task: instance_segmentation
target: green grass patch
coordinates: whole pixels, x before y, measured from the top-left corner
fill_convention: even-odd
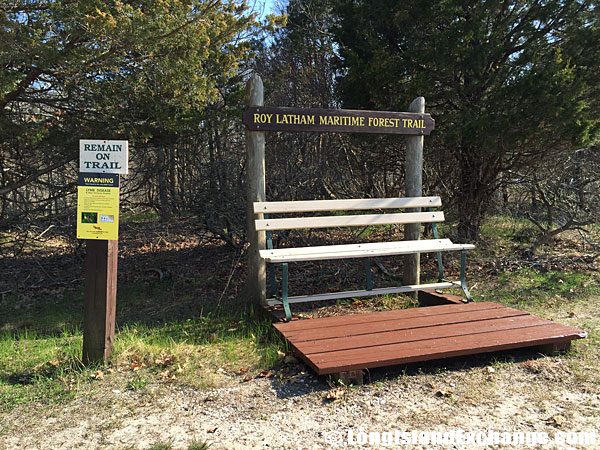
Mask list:
[[[597,368],[600,352],[600,279],[596,272],[554,271],[543,272],[531,269],[521,269],[508,272],[501,273],[495,281],[487,280],[476,290],[474,297],[478,300],[493,301],[571,326],[585,330],[588,334],[585,339],[573,341],[571,353],[564,359],[580,382],[600,383],[600,374]]]
[[[208,450],[211,446],[211,444],[207,442],[193,441],[192,441],[188,447],[188,450]]]
[[[18,405],[34,401],[47,402],[56,402],[74,396],[80,383],[91,370],[83,368],[80,361],[82,345],[81,335],[77,332],[73,334],[65,333],[60,336],[51,336],[40,334],[34,331],[23,330],[16,333],[0,332],[0,400],[0,410],[9,410]]]
[[[111,389],[143,391],[152,383],[174,383],[201,388],[216,386],[222,373],[235,373],[241,370],[261,370],[271,368],[279,362],[281,350],[287,350],[268,320],[254,315],[247,304],[231,301],[216,308],[213,301],[198,298],[190,293],[198,286],[169,280],[162,282],[120,284],[117,298],[117,327],[113,354],[109,365],[85,368],[81,365],[83,301],[81,294],[44,299],[27,307],[8,300],[0,304],[0,407],[4,411],[31,402],[58,403],[85,393],[100,383]]]
[[[562,304],[568,305],[577,302],[587,302],[591,297],[600,295],[600,281],[594,272],[562,272],[550,271],[542,272],[527,268],[499,274],[495,282],[486,282],[479,291],[486,299],[512,306],[524,306],[534,308],[555,308]]]
[[[537,230],[534,224],[530,221],[524,218],[517,218],[501,215],[489,216],[482,225],[480,231],[482,238],[486,239],[505,240],[516,242],[532,241]]]
[[[8,295],[0,305],[0,333],[19,333],[23,331],[28,331],[45,335],[75,334],[77,329],[81,328],[83,307],[82,294],[70,292],[51,295],[36,296],[20,295]]]
[[[211,447],[211,443],[197,441],[193,441],[187,446],[187,450],[207,450]],[[173,449],[172,444],[168,443],[161,442],[151,445],[147,450],[169,450]]]

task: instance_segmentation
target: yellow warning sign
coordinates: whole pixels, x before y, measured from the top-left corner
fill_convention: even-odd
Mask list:
[[[78,182],[77,231],[77,239],[118,240],[119,201],[119,175],[115,174],[91,173],[79,173]]]

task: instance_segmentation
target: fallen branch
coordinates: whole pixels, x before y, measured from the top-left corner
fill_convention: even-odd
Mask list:
[[[47,232],[55,226],[53,223],[52,225],[48,226],[42,233],[38,235],[35,239],[39,239]]]

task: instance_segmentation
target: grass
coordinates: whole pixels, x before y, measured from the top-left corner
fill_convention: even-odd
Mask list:
[[[73,397],[78,383],[90,370],[83,368],[79,360],[81,353],[81,337],[67,333],[60,335],[52,336],[44,335],[38,332],[25,329],[13,333],[5,332],[0,332],[0,359],[3,363],[0,367],[0,409],[9,409],[17,405],[34,401],[59,401],[65,398]]]
[[[523,218],[518,218],[500,215],[488,217],[482,225],[480,232],[482,236],[485,240],[497,240],[501,243],[508,240],[516,243],[525,242],[523,243],[533,242],[537,230],[531,221]]]
[[[492,301],[529,312],[536,315],[583,329],[587,332],[587,338],[573,342],[571,351],[565,359],[567,364],[581,382],[600,383],[600,375],[596,366],[600,355],[600,274],[589,266],[582,268],[568,264],[578,258],[577,242],[572,235],[567,234],[556,241],[553,252],[538,256],[541,261],[546,257],[554,258],[555,262],[546,266],[542,263],[534,268],[525,265],[511,264],[507,267],[500,267],[496,276],[485,276],[475,273],[475,277],[470,276],[468,271],[468,283],[477,285],[470,291],[476,300]],[[485,258],[492,259],[498,258],[497,252],[505,251],[502,257],[515,254],[531,245],[535,237],[531,224],[523,220],[517,221],[504,217],[494,217],[488,220],[482,230],[483,238],[491,243],[492,252],[484,251],[485,256],[478,254],[471,263],[471,270],[487,265]]]
[[[80,361],[82,349],[82,294],[72,294],[14,310],[14,305],[19,299],[10,298],[0,305],[0,332],[0,410],[10,410],[19,405],[35,402],[50,404],[59,403],[83,394],[101,383],[126,390],[143,391],[151,383],[174,383],[201,388],[217,385],[219,372],[236,372],[242,368],[259,371],[276,365],[285,346],[278,338],[267,319],[254,316],[247,305],[231,302],[218,309],[205,300],[191,317],[182,319],[179,312],[171,314],[162,307],[151,311],[147,304],[162,300],[172,294],[175,281],[156,282],[143,286],[136,283],[119,286],[117,318],[127,318],[117,325],[113,355],[108,365],[84,368]],[[147,316],[137,314],[136,322],[134,310],[143,311]]]
[[[148,450],[170,450],[173,448],[171,444],[163,443],[158,443],[151,446],[150,446]]]
[[[212,445],[206,442],[193,441],[187,446],[187,450],[208,450]],[[147,450],[170,450],[174,447],[169,443],[160,442],[150,446]]]
[[[536,238],[536,230],[529,221],[505,216],[489,217],[481,229],[481,241],[467,259],[467,283],[475,301],[492,301],[529,312],[539,316],[584,329],[588,335],[586,339],[573,342],[572,350],[565,359],[569,367],[581,382],[600,382],[597,364],[600,354],[600,274],[589,265],[581,267],[571,263],[579,258],[579,242],[576,234],[566,233],[555,242],[552,248],[545,248],[546,253],[535,255],[534,266],[522,256],[524,250],[530,249]],[[445,267],[457,272],[457,262],[445,256]],[[462,296],[461,289],[454,289],[449,292]]]
[[[600,295],[600,280],[595,272],[578,272],[570,271],[558,272],[554,271],[542,272],[528,268],[524,268],[516,270],[499,273],[495,281],[484,284],[477,292],[479,298],[488,299],[511,306],[532,308],[538,310],[570,305],[574,303],[584,303],[595,296]]]

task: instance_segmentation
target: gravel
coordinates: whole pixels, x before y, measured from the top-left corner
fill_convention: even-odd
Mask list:
[[[365,448],[389,448],[386,441],[376,444],[369,432],[451,431],[546,432],[551,438],[559,431],[594,431],[598,442],[584,448],[600,448],[600,386],[574,369],[575,359],[569,355],[543,358],[529,350],[497,355],[453,359],[422,364],[373,370],[367,375],[363,386],[335,386],[322,377],[317,377],[302,365],[292,366],[294,376],[282,376],[280,372],[271,377],[256,376],[245,382],[240,374],[219,374],[219,387],[201,390],[168,383],[155,383],[137,391],[119,391],[107,379],[95,385],[94,391],[59,406],[31,405],[0,415],[0,449],[148,449],[157,444],[169,445],[174,449],[187,449],[193,443],[209,442],[212,449],[318,449],[350,447]],[[409,448],[470,448],[470,447],[418,445]],[[327,400],[334,388],[343,394],[336,400]],[[547,445],[539,448],[565,448],[559,446]]]

